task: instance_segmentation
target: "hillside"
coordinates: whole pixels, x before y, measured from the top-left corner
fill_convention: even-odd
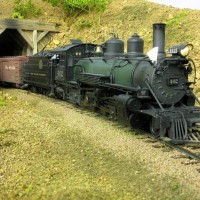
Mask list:
[[[68,44],[70,39],[75,38],[82,39],[84,42],[101,43],[110,37],[110,33],[116,32],[119,37],[125,41],[136,32],[145,40],[145,52],[152,48],[152,24],[158,22],[163,22],[167,24],[166,37],[166,49],[172,45],[183,43],[191,43],[194,45],[194,49],[190,56],[194,59],[198,69],[200,66],[200,60],[199,56],[200,46],[200,34],[199,30],[200,18],[200,11],[185,9],[178,9],[168,6],[164,6],[154,3],[148,2],[145,0],[116,0],[111,3],[103,13],[93,13],[85,14],[80,16],[68,17],[65,14],[60,8],[54,7],[47,3],[41,0],[34,0],[33,2],[38,8],[42,8],[42,15],[37,19],[39,20],[49,22],[55,22],[59,24],[62,31],[54,37],[47,47],[49,49],[56,47],[58,45]],[[2,9],[0,13],[0,18],[8,18],[12,16],[12,10],[13,4],[11,0],[8,4],[8,0],[1,0],[0,5]],[[198,71],[197,75],[199,83],[200,78],[200,74]]]
[[[145,50],[151,48],[152,36],[152,24],[156,22],[162,22],[167,23],[167,31],[166,46],[173,44],[184,42],[192,42],[195,47],[195,53],[199,52],[200,46],[199,42],[200,36],[198,25],[200,21],[200,16],[199,18],[200,11],[196,11],[187,9],[178,9],[168,6],[164,6],[154,3],[147,2],[146,0],[123,0],[125,1],[117,0],[113,1],[103,13],[91,13],[73,17],[66,16],[60,8],[52,6],[42,0],[33,0],[34,4],[39,8],[42,8],[42,14],[36,19],[47,22],[55,22],[61,25],[62,33],[58,34],[55,38],[60,40],[61,45],[68,43],[70,38],[79,38],[89,42],[101,43],[110,37],[110,33],[116,32],[122,40],[127,40],[133,33],[137,32],[145,41]],[[11,18],[14,4],[12,1],[1,0],[0,5],[1,9],[0,18]]]

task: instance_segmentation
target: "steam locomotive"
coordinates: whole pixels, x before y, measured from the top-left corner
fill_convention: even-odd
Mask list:
[[[153,25],[153,49],[145,55],[143,54],[144,44],[144,40],[135,33],[127,42],[127,53],[124,53],[124,42],[115,35],[110,39],[101,45],[97,45],[88,43],[83,43],[79,40],[72,40],[72,44],[64,46],[48,51],[44,51],[29,57],[29,61],[23,65],[23,89],[28,88],[35,92],[50,95],[96,111],[115,119],[124,124],[129,124],[134,128],[147,130],[157,137],[168,137],[172,141],[177,143],[200,142],[200,135],[198,131],[193,131],[199,126],[200,118],[200,107],[195,106],[195,102],[199,102],[192,90],[191,86],[194,82],[190,82],[188,78],[189,74],[196,70],[194,62],[187,57],[189,52],[194,47],[190,44],[185,44],[177,45],[168,49],[170,56],[166,56],[165,47],[165,24],[159,23]]]

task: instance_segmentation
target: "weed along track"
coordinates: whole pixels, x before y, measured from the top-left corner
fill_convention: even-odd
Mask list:
[[[43,199],[59,199],[63,198],[76,199],[88,198],[93,199],[171,199],[175,197],[179,199],[199,199],[200,167],[199,163],[187,164],[187,160],[179,155],[181,154],[166,147],[162,148],[154,148],[162,145],[159,143],[149,143],[145,137],[132,131],[128,128],[123,127],[114,122],[105,120],[104,117],[96,117],[95,113],[77,109],[73,105],[42,96],[19,90],[7,89],[3,89],[0,94],[5,97],[5,105],[0,107],[1,118],[0,123],[0,193],[1,199],[34,199],[38,198]]]

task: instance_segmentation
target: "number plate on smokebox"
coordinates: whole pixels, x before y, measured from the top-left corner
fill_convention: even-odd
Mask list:
[[[179,79],[177,78],[172,78],[168,79],[168,85],[171,86],[175,86],[179,85]]]

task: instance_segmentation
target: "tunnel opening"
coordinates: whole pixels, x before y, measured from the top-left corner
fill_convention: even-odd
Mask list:
[[[6,29],[0,36],[0,57],[9,56],[17,56],[24,55],[25,53],[25,48],[26,50],[28,45],[27,43],[24,39],[16,29]]]

